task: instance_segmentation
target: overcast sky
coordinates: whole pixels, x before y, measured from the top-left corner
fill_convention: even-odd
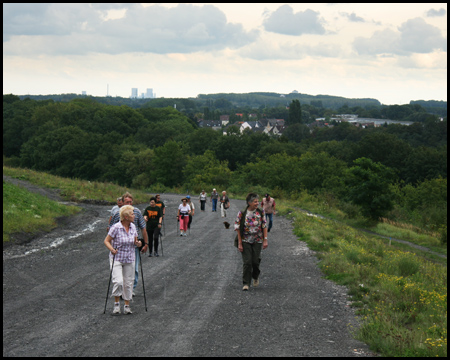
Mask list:
[[[109,85],[109,95],[127,97],[131,96],[131,88],[139,88],[139,95],[151,87],[158,97],[195,97],[199,94],[216,93],[276,92],[284,95],[293,91],[313,95],[323,94],[357,98],[376,98],[384,104],[405,104],[412,100],[447,100],[447,3],[407,4],[131,4],[15,4],[3,4],[3,93],[22,95],[77,93],[84,91],[93,96],[105,96]]]

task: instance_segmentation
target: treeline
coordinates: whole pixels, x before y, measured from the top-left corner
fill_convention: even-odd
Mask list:
[[[264,134],[250,133],[225,135],[211,129],[197,128],[194,121],[173,107],[159,108],[145,107],[137,109],[98,103],[91,98],[78,98],[68,102],[21,100],[16,95],[3,95],[3,159],[8,165],[25,167],[61,176],[91,180],[107,181],[142,189],[167,189],[177,187],[196,193],[203,189],[226,189],[232,193],[243,193],[251,189],[261,192],[269,191],[277,197],[297,198],[303,192],[334,199],[350,217],[362,212],[368,218],[389,217],[399,221],[407,221],[434,230],[446,227],[447,207],[447,120],[441,121],[435,116],[410,126],[392,125],[369,129],[361,129],[345,122],[330,128],[316,128],[312,131],[304,124],[290,125],[282,137],[272,138]]]
[[[351,99],[342,97],[325,95],[311,95],[295,93],[280,96],[280,94],[263,92],[241,94],[232,93],[206,94],[200,94],[195,98],[176,98],[136,99],[117,97],[96,97],[73,94],[37,95],[21,95],[19,99],[46,100],[52,100],[58,102],[67,102],[77,99],[91,99],[103,104],[120,106],[125,105],[135,109],[151,107],[155,108],[174,107],[195,122],[199,119],[210,120],[219,120],[221,115],[228,115],[232,117],[237,113],[243,113],[245,118],[248,114],[256,114],[256,119],[267,118],[274,118],[288,120],[288,107],[293,100],[298,100],[302,105],[302,117],[304,123],[310,123],[319,117],[329,118],[335,114],[354,114],[364,118],[389,119],[394,120],[424,122],[430,115],[447,116],[447,103],[443,101],[412,101],[406,105],[382,105],[377,99]]]

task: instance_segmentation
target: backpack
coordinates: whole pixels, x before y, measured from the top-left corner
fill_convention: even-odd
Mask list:
[[[240,223],[239,231],[241,235],[241,238],[243,235],[245,222],[246,212],[247,214],[248,205],[247,207],[242,213],[242,215]],[[237,249],[238,247],[238,234],[236,234],[234,241],[234,245]],[[263,212],[260,208],[256,208],[255,211],[259,211],[261,215]],[[262,227],[262,223],[261,221],[261,225]]]

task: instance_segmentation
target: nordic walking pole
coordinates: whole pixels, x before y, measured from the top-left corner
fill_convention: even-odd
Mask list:
[[[163,226],[162,226],[164,230],[164,237],[165,235],[165,228],[164,215],[162,219]]]
[[[143,272],[141,256],[140,250],[138,251],[139,255],[141,271],[142,280],[143,286],[144,299],[145,305],[145,309],[147,313],[147,311],[146,297],[145,290],[144,281]]]
[[[112,275],[113,267],[114,267],[115,253],[113,256],[113,261],[110,274],[108,285],[108,288],[106,296],[104,311],[104,315],[106,313],[106,309],[108,297],[110,286],[111,279]],[[116,248],[115,250],[117,250]]]

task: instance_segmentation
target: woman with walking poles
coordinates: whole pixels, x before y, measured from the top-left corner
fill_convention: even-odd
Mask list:
[[[261,250],[268,247],[266,220],[264,214],[264,210],[258,208],[259,200],[259,196],[255,193],[249,193],[246,198],[247,206],[245,210],[239,212],[235,222],[235,231],[237,231],[237,244],[238,250],[242,253],[243,265],[243,290],[248,292],[251,281],[253,278],[253,287],[257,287],[259,282],[261,255]]]
[[[177,214],[177,218],[180,224],[180,236],[187,236],[187,232],[189,220],[189,216],[191,212],[191,208],[189,204],[187,203],[187,199],[186,197],[182,199],[182,204],[179,205]]]
[[[136,227],[133,222],[135,214],[133,206],[129,205],[125,205],[120,208],[120,221],[111,227],[104,241],[105,246],[110,250],[110,264],[113,286],[112,295],[115,299],[113,314],[120,314],[120,296],[125,301],[124,314],[132,314],[129,303],[132,298],[132,291],[135,272],[135,246],[142,247],[142,242],[138,240]]]

